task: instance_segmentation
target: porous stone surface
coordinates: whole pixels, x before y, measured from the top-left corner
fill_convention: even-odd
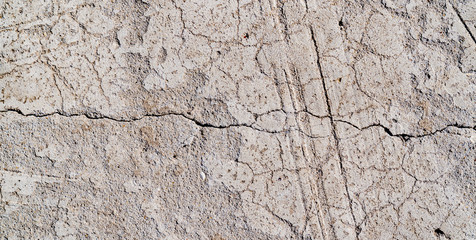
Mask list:
[[[173,0],[34,0],[28,1],[2,0],[0,9],[0,239],[397,239],[476,239],[476,114],[476,0],[267,0],[263,1]]]

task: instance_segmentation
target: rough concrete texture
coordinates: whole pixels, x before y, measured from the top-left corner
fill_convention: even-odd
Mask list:
[[[28,1],[2,0],[0,8],[0,239],[387,239],[476,239],[476,123],[476,0],[241,0],[233,1],[211,0],[34,0]]]

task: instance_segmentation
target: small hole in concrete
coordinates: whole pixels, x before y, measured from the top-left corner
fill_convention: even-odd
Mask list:
[[[444,232],[440,229],[438,228],[433,231],[438,235],[444,235]]]

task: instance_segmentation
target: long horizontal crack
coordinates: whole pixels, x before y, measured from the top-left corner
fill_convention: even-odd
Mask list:
[[[159,114],[146,114],[139,117],[126,119],[116,118],[104,115],[93,114],[89,113],[74,113],[70,114],[66,113],[56,112],[44,114],[40,113],[24,113],[18,109],[8,109],[4,110],[0,110],[0,113],[5,113],[12,112],[16,113],[25,117],[35,117],[40,118],[53,116],[72,117],[80,117],[82,116],[92,120],[112,120],[110,121],[129,123],[141,120],[148,117],[155,117],[157,118],[167,116],[176,116],[184,118],[192,122],[198,126],[204,128],[209,128],[224,129],[234,127],[245,127],[250,128],[257,131],[262,132],[273,134],[285,133],[291,131],[297,131],[301,133],[310,138],[322,138],[322,136],[314,136],[304,132],[298,129],[286,129],[274,131],[270,131],[262,128],[258,128],[252,124],[237,124],[219,125],[215,125],[210,123],[202,122],[185,114],[181,113],[173,112],[167,112]],[[318,116],[323,118],[327,116],[325,116]]]
[[[398,137],[405,141],[407,141],[413,138],[420,138],[433,135],[437,133],[438,133],[442,132],[451,127],[453,127],[461,129],[471,129],[476,130],[476,126],[466,126],[458,124],[453,124],[447,125],[444,127],[435,131],[424,134],[416,134],[418,135],[403,133],[395,134],[397,133],[392,133],[389,128],[381,124],[373,124],[363,127],[359,127],[347,121],[341,120],[335,120],[335,121],[347,124],[361,131],[371,128],[377,127],[381,128],[390,136],[394,137]]]
[[[154,117],[175,116],[179,116],[184,118],[193,122],[197,125],[201,127],[218,128],[241,127],[246,127],[255,128],[251,126],[246,124],[215,125],[201,122],[198,120],[181,113],[173,112],[167,112],[159,114],[145,114],[139,117],[126,119],[116,118],[104,115],[93,114],[89,113],[82,113],[78,114],[74,113],[70,114],[58,112],[49,113],[45,114],[25,113],[18,109],[8,109],[6,110],[0,110],[0,113],[14,112],[26,117],[30,116],[39,118],[53,116],[74,117],[78,117],[83,116],[89,119],[94,120],[109,120],[117,122],[126,122],[128,123],[138,121],[148,117]],[[255,129],[259,131],[264,131],[259,129]],[[272,133],[278,133],[276,132],[269,132]]]
[[[169,112],[158,114],[146,114],[140,117],[127,119],[116,118],[103,115],[95,115],[87,113],[77,114],[67,114],[58,112],[43,114],[29,113],[27,114],[18,109],[8,109],[4,110],[0,110],[0,113],[4,113],[13,112],[26,117],[35,117],[39,118],[52,116],[73,117],[78,117],[83,116],[92,120],[109,120],[117,122],[123,122],[128,123],[138,121],[148,117],[179,116],[191,121],[199,127],[223,129],[234,127],[247,127],[257,131],[273,134],[277,134],[292,131],[297,131],[310,138],[323,138],[318,136],[313,136],[298,129],[287,129],[275,131],[270,131],[256,127],[251,124],[238,124],[220,125],[216,125],[209,123],[205,123],[186,115],[186,114],[174,112]],[[396,134],[391,132],[389,128],[381,124],[373,124],[363,127],[359,127],[354,124],[344,120],[334,119],[335,122],[339,122],[347,124],[361,131],[364,130],[375,127],[381,127],[389,136],[398,137],[406,141],[410,140],[412,138],[419,138],[429,136],[444,131],[450,127],[453,127],[463,129],[471,129],[476,130],[476,126],[466,126],[458,124],[451,124],[432,132],[418,135],[403,133]],[[312,116],[322,118],[327,118],[330,116],[316,116],[307,112],[303,112]]]

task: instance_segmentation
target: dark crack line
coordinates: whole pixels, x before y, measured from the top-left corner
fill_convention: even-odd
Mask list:
[[[403,133],[396,134],[391,132],[389,128],[383,125],[378,123],[376,124],[372,124],[361,128],[347,121],[341,120],[336,120],[334,121],[339,122],[347,124],[361,131],[371,128],[373,128],[377,127],[382,128],[385,132],[387,134],[390,136],[394,137],[398,137],[404,141],[408,141],[413,138],[420,138],[424,137],[431,136],[444,131],[451,127],[454,127],[460,129],[469,129],[476,130],[476,126],[466,126],[459,124],[450,124],[440,129],[424,134],[415,135],[411,134]]]
[[[250,125],[244,124],[217,125],[202,122],[198,120],[184,114],[180,113],[172,112],[168,112],[160,114],[146,114],[140,117],[127,119],[116,118],[108,116],[92,113],[87,113],[89,112],[77,114],[76,113],[70,114],[59,112],[44,114],[39,113],[39,114],[32,113],[24,114],[21,110],[17,109],[7,109],[5,110],[1,110],[0,113],[15,112],[23,116],[27,117],[31,116],[32,117],[39,117],[37,118],[59,115],[57,116],[70,117],[78,117],[83,116],[89,119],[94,120],[109,120],[117,122],[124,122],[129,123],[142,120],[147,117],[154,117],[175,116],[179,116],[184,118],[193,122],[197,125],[201,127],[208,128],[214,128],[223,129],[233,127],[247,127],[252,128],[258,131],[266,132],[271,133],[280,133],[280,131],[267,131],[260,129],[258,129]]]
[[[285,133],[293,131],[297,131],[303,134],[307,137],[312,139],[319,138],[323,138],[323,136],[315,136],[311,134],[308,134],[303,131],[299,129],[286,129],[274,131],[270,131],[263,128],[254,127],[255,123],[249,124],[236,124],[220,125],[216,125],[209,123],[200,121],[187,115],[182,113],[172,112],[168,112],[157,114],[146,114],[139,117],[126,119],[120,118],[116,118],[96,113],[72,113],[56,112],[44,114],[42,113],[24,113],[18,109],[6,109],[4,110],[0,110],[0,113],[14,112],[25,117],[33,117],[40,118],[52,116],[73,117],[80,117],[82,116],[92,120],[108,120],[116,122],[130,123],[141,120],[148,117],[154,117],[156,118],[168,116],[176,116],[181,117],[193,122],[195,124],[200,127],[205,128],[226,129],[234,127],[245,127],[250,128],[256,131],[261,132],[272,134],[276,134]]]
[[[339,165],[342,175],[344,182],[345,189],[348,201],[349,208],[354,224],[354,228],[357,240],[359,239],[360,230],[357,225],[356,218],[352,206],[352,200],[350,196],[350,192],[348,186],[348,181],[346,175],[346,171],[343,165],[343,158],[340,149],[340,142],[336,130],[336,124],[333,117],[330,101],[324,77],[320,60],[319,52],[319,48],[317,42],[315,38],[315,34],[312,26],[310,26],[311,38],[315,47],[317,63],[319,72],[322,82],[327,108],[332,128],[331,131],[335,141],[336,145],[336,150],[338,155],[339,161]]]
[[[39,178],[42,180],[43,178],[47,180],[48,180],[49,177],[51,180],[58,181],[64,181],[64,180],[72,182],[76,182],[81,180],[82,179],[71,178],[66,176],[58,176],[51,174],[47,174],[41,175],[43,174],[27,173],[21,172],[20,170],[10,169],[3,168],[3,170],[0,170],[0,175],[5,174],[10,174],[14,175],[23,176],[31,178],[33,178],[33,181],[37,181],[38,180],[34,178]]]
[[[297,239],[304,239],[303,235],[300,233],[299,232],[298,228],[291,222],[288,220],[280,216],[271,210],[271,208],[267,205],[260,205],[263,207],[273,216],[288,226]]]
[[[467,25],[465,21],[463,19],[458,9],[454,6],[451,7],[454,9],[454,10],[460,21],[461,21],[465,28],[468,33],[472,39],[474,43],[476,43],[476,39],[474,35],[472,33],[470,29]]]

